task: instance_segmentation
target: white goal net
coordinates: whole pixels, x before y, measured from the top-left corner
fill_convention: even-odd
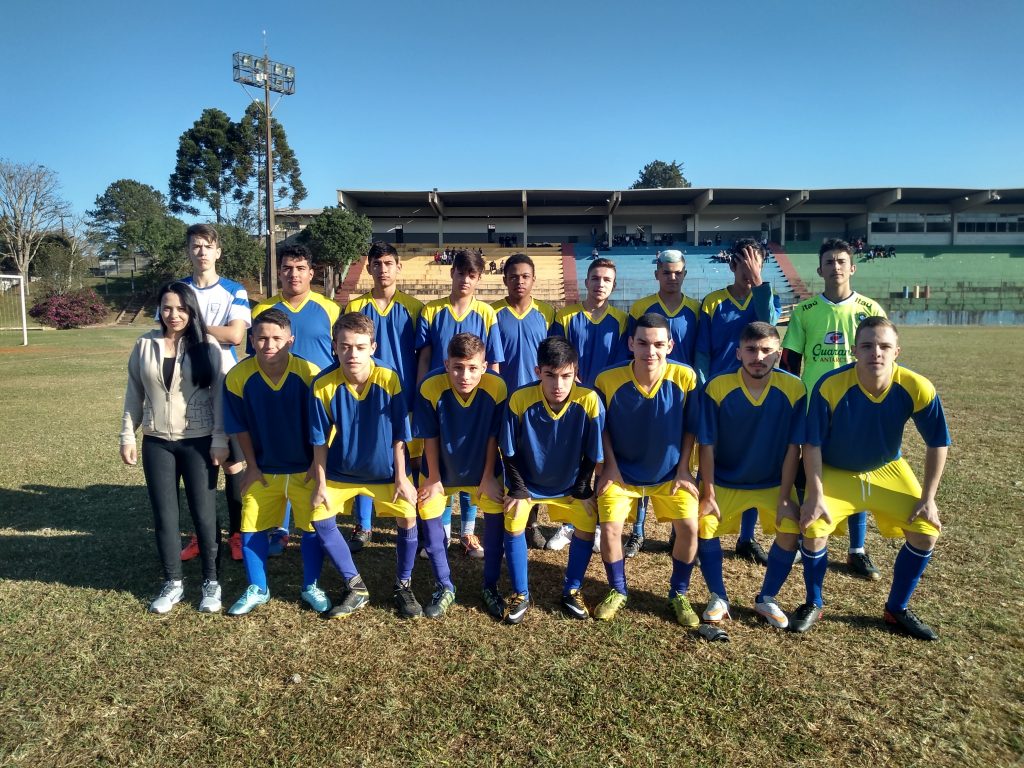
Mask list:
[[[7,347],[28,344],[25,286],[23,277],[19,275],[0,274],[0,347]]]

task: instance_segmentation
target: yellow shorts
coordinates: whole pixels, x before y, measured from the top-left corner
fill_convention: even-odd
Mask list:
[[[698,517],[698,500],[684,489],[672,494],[673,480],[656,486],[641,486],[613,483],[598,498],[598,518],[601,523],[612,523],[634,522],[636,512],[636,500],[645,496],[650,497],[652,509],[659,523]]]
[[[823,472],[824,503],[832,519],[831,524],[820,518],[803,533],[806,538],[817,538],[829,535],[852,514],[864,510],[872,512],[880,533],[887,538],[902,538],[907,531],[938,537],[940,531],[922,519],[918,519],[911,523],[907,522],[921,496],[922,490],[906,459],[900,458],[877,469],[862,473],[856,473],[824,465]],[[799,533],[799,526],[791,520],[784,520],[778,530],[787,533]]]
[[[242,512],[241,531],[247,533],[257,532],[280,526],[283,522],[286,504],[291,503],[296,528],[303,531],[312,531],[311,520],[311,497],[315,483],[311,480],[307,482],[305,472],[291,474],[264,474],[266,486],[258,482],[253,484],[242,498]]]
[[[326,494],[330,509],[320,504],[312,510],[311,521],[316,521],[328,519],[344,512],[356,496],[367,496],[374,500],[374,507],[378,517],[416,518],[416,509],[412,504],[403,499],[393,502],[395,494],[395,484],[360,484],[339,482],[328,480]]]
[[[597,523],[597,516],[588,512],[583,502],[571,496],[564,496],[547,499],[532,499],[529,504],[526,500],[518,500],[513,513],[505,515],[505,530],[511,533],[518,533],[524,530],[527,524],[530,510],[533,504],[542,504],[546,505],[548,517],[552,522],[572,524],[577,530],[586,533],[594,533]]]
[[[424,442],[422,438],[413,438],[407,442],[407,448],[410,459],[423,457],[424,447]]]
[[[715,495],[721,516],[721,521],[713,515],[707,515],[699,519],[699,539],[712,539],[724,535],[739,533],[742,515],[747,509],[757,509],[762,530],[767,534],[774,534],[776,530],[775,523],[777,513],[779,486],[762,489],[736,489],[722,487],[715,485]],[[798,504],[795,490],[791,495],[791,499]]]
[[[445,487],[445,494],[436,494],[426,502],[418,504],[418,514],[420,519],[425,520],[433,519],[442,515],[446,506],[448,497],[462,492],[470,494],[472,505],[477,506],[479,510],[485,513],[492,513],[503,512],[503,506],[489,497],[480,495],[478,488],[468,487]]]

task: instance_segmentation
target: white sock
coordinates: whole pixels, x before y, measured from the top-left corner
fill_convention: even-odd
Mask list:
[[[443,528],[446,539],[450,539],[451,535],[452,527],[450,523],[445,525],[444,523]]]
[[[462,525],[462,530],[461,532],[463,536],[474,535],[475,531],[475,520],[471,521],[467,521],[463,520]]]
[[[864,547],[857,547],[855,548],[851,547],[848,551],[849,554],[864,554],[866,551]]]

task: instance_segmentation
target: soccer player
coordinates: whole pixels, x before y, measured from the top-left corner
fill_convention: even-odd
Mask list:
[[[223,371],[228,371],[238,361],[234,348],[243,343],[252,319],[246,290],[241,284],[218,275],[216,265],[222,254],[217,229],[210,224],[194,224],[186,230],[186,244],[193,270],[191,275],[181,280],[193,289],[208,332],[220,344],[223,360]],[[244,468],[241,451],[236,441],[229,441],[229,456],[223,465],[225,476],[225,492],[229,521],[229,548],[232,559],[242,560],[240,527],[241,523],[241,474]],[[182,560],[190,560],[199,554],[198,538],[194,535],[181,553]]]
[[[585,619],[591,615],[582,594],[582,581],[590,560],[597,519],[593,479],[595,466],[603,460],[602,437],[605,420],[604,408],[598,394],[577,384],[578,356],[573,346],[563,338],[551,337],[539,344],[536,374],[540,381],[519,389],[510,397],[500,438],[500,445],[507,487],[504,509],[505,542],[513,541],[526,524],[528,510],[538,501],[545,503],[552,521],[574,524],[561,602],[563,611],[572,618]],[[507,610],[496,588],[500,559],[485,585],[484,598],[492,615],[499,617]],[[514,585],[521,566],[523,586],[527,583],[525,548],[513,552],[505,548]],[[525,604],[516,586],[507,609],[510,621]],[[491,518],[488,514],[486,531],[491,529]]]
[[[314,471],[312,447],[309,442],[309,394],[311,381],[320,372],[317,365],[290,353],[294,341],[289,314],[273,307],[260,312],[254,319],[250,335],[255,354],[233,367],[225,380],[225,431],[236,436],[246,460],[246,467],[242,480],[242,532],[243,558],[249,586],[227,612],[234,616],[245,615],[270,599],[266,570],[271,531],[280,525],[289,502],[294,511],[297,527],[304,532],[301,542],[303,569],[302,599],[320,614],[332,605],[318,583],[323,562],[323,551],[310,523]]]
[[[535,264],[527,254],[516,253],[503,262],[503,282],[507,290],[507,297],[492,304],[496,313],[501,335],[505,360],[502,364],[500,373],[510,393],[534,381],[536,376],[538,346],[547,336],[554,317],[554,310],[549,304],[532,298],[532,290],[535,283]],[[527,527],[527,541],[530,546],[543,549],[547,542],[537,523],[538,505],[531,509]]]
[[[736,354],[742,366],[738,371],[717,376],[707,383],[701,399],[701,415],[698,433],[701,485],[698,528],[698,552],[701,570],[710,594],[703,620],[715,624],[729,617],[729,600],[723,578],[720,535],[737,533],[744,510],[756,509],[765,533],[774,533],[776,515],[796,516],[797,507],[793,490],[805,428],[806,394],[800,379],[775,367],[780,357],[781,336],[773,325],[755,321],[742,329]],[[778,586],[764,586],[754,609],[777,627],[786,627],[786,618],[777,605],[774,598],[794,561],[797,537],[780,533],[769,554],[765,585],[782,573]]]
[[[411,580],[417,546],[416,491],[406,472],[406,443],[410,440],[409,409],[397,372],[374,362],[374,322],[358,312],[343,315],[334,326],[334,344],[338,362],[313,381],[310,397],[310,437],[313,448],[316,477],[312,500],[312,523],[325,552],[346,582],[343,598],[324,614],[325,618],[343,618],[366,606],[370,597],[368,591],[352,560],[350,549],[338,529],[336,516],[353,497],[364,494],[374,499],[378,515],[394,517],[397,523],[396,572],[393,601],[402,618],[422,617],[422,608],[412,591]]]
[[[446,552],[446,540],[441,521],[447,495],[456,492],[469,494],[473,506],[483,509],[486,515],[502,513],[503,492],[495,472],[497,453],[497,436],[506,399],[506,386],[499,376],[486,370],[484,341],[472,334],[458,333],[449,341],[444,368],[428,374],[420,386],[414,414],[414,434],[423,439],[427,473],[418,492],[419,512],[426,534],[425,548],[434,568],[437,585],[426,614],[439,619],[455,599],[455,589],[451,582]],[[488,515],[484,531],[484,578],[487,585],[490,572],[500,569],[503,542],[500,517],[493,521]],[[520,581],[510,562],[514,585],[522,588],[523,609],[509,615],[509,623],[520,623],[528,600],[525,578],[526,543],[520,532],[523,577]],[[506,534],[504,547],[518,551],[518,546]],[[492,583],[496,585],[498,573],[494,573]]]
[[[629,313],[629,332],[631,336],[637,320],[649,311],[665,316],[669,322],[673,345],[670,360],[694,366],[698,316],[700,312],[700,305],[697,300],[687,296],[681,291],[686,272],[685,258],[680,250],[668,249],[658,253],[655,276],[660,288],[657,293],[634,302]],[[646,502],[642,499],[638,504],[633,529],[625,547],[625,557],[632,558],[643,549],[646,515]]]
[[[345,312],[359,312],[371,318],[374,324],[377,345],[375,357],[398,373],[404,391],[410,394],[410,406],[414,405],[411,397],[417,390],[417,364],[415,343],[418,320],[423,308],[422,302],[398,289],[397,282],[402,270],[402,264],[397,250],[391,244],[381,241],[374,241],[367,252],[367,268],[373,280],[373,286],[370,291],[349,302]],[[355,499],[353,509],[356,524],[349,538],[349,546],[354,553],[371,541],[372,504],[367,497],[361,496]],[[410,444],[411,466],[415,474],[422,450],[419,439],[414,439]]]
[[[792,373],[800,375],[808,392],[812,391],[819,379],[830,371],[853,362],[852,340],[859,322],[870,316],[885,317],[885,312],[876,302],[851,290],[851,279],[856,270],[851,246],[843,240],[830,239],[823,242],[819,250],[819,266],[817,271],[824,281],[824,292],[803,302],[794,308],[783,344],[783,367]],[[881,576],[865,549],[867,514],[862,510],[848,517],[849,543],[847,563],[851,573],[867,580],[879,580]]]
[[[452,288],[449,296],[429,302],[424,308],[418,321],[415,346],[418,354],[418,381],[422,381],[430,371],[443,367],[445,352],[452,337],[459,332],[471,333],[484,340],[486,361],[496,373],[504,360],[503,343],[493,307],[474,297],[484,266],[483,257],[474,250],[455,251],[451,270]],[[460,513],[462,525],[460,540],[467,556],[482,560],[484,553],[479,539],[475,534],[476,510],[467,494],[460,498]],[[450,524],[451,512],[449,507],[444,514],[444,519]]]
[[[278,254],[278,277],[280,284],[280,293],[259,303],[253,310],[254,319],[270,308],[278,309],[288,314],[294,339],[292,353],[315,365],[321,371],[333,365],[334,357],[331,331],[341,312],[336,302],[311,290],[315,269],[311,252],[303,245],[290,245],[282,248]],[[271,534],[269,553],[279,556],[287,545],[290,522],[290,506],[278,529]]]
[[[727,287],[708,294],[702,301],[695,352],[696,365],[702,384],[719,375],[737,370],[740,366],[736,354],[742,329],[751,322],[760,321],[775,325],[781,315],[781,304],[770,283],[762,281],[762,272],[765,256],[763,248],[754,238],[741,238],[735,242],[729,257],[730,270],[734,273],[734,282]],[[736,546],[736,554],[761,565],[767,565],[767,556],[754,536],[758,514],[752,509],[744,513]]]
[[[699,415],[697,400],[697,375],[691,367],[667,360],[673,345],[667,318],[651,312],[640,317],[628,344],[634,360],[606,370],[597,377],[596,388],[606,406],[606,424],[603,435],[604,465],[598,482],[598,512],[602,530],[601,551],[611,591],[595,609],[594,618],[610,621],[628,600],[620,531],[637,499],[649,495],[655,516],[662,522],[671,521],[676,535],[672,553],[673,567],[669,588],[669,603],[680,625],[694,628],[700,623],[686,596],[696,554],[697,536],[698,491],[689,467]]]
[[[599,258],[589,263],[585,285],[587,294],[582,302],[568,306],[557,312],[550,331],[551,335],[565,337],[577,352],[578,360],[577,380],[586,388],[594,388],[597,376],[604,369],[627,358],[628,314],[610,304],[610,298],[615,286],[617,273],[614,262],[606,258]],[[565,524],[547,543],[548,550],[561,550],[570,543],[572,536],[572,524]],[[595,549],[599,548],[600,529],[595,537]]]
[[[794,614],[791,625],[796,632],[808,631],[822,615],[822,587],[827,567],[827,538],[845,518],[862,508],[871,511],[881,534],[888,538],[906,538],[893,567],[893,580],[883,615],[885,622],[916,639],[935,640],[938,635],[908,608],[908,603],[930,559],[942,526],[935,499],[945,464],[950,439],[942,405],[931,381],[895,363],[900,353],[898,331],[888,319],[872,315],[860,322],[854,337],[855,362],[825,375],[818,381],[811,396],[807,419],[807,442],[802,451],[807,483],[798,529],[792,520],[782,519],[781,531],[803,534],[802,553],[807,599]],[[912,420],[926,445],[923,489],[901,453],[903,430],[908,420]]]

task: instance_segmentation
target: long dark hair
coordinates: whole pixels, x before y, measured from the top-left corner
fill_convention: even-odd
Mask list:
[[[189,315],[189,321],[179,341],[183,346],[183,357],[187,356],[190,363],[193,385],[200,387],[210,387],[213,381],[213,370],[210,360],[210,344],[206,341],[207,331],[205,322],[201,314],[193,289],[182,281],[174,281],[161,287],[158,293],[158,308],[162,308],[162,300],[167,293],[176,294]],[[162,311],[158,311],[158,318],[162,331],[166,335],[168,331],[162,315]]]

